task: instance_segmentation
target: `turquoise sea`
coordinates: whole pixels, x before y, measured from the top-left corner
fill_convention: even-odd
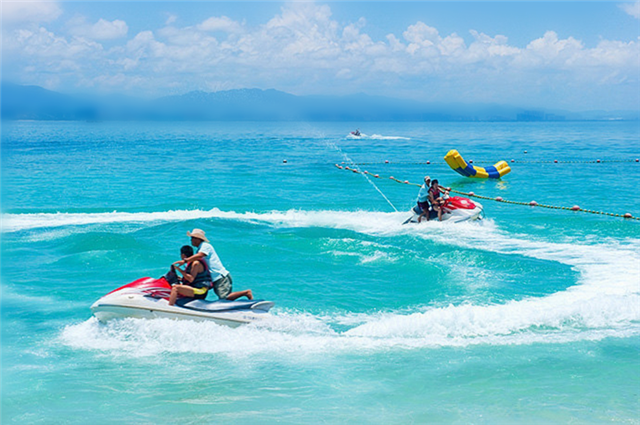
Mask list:
[[[418,183],[426,174],[457,190],[511,200],[640,215],[639,122],[496,123],[164,123],[11,122],[2,124],[2,424],[310,423],[398,424],[415,423],[640,423],[640,221],[584,213],[482,201],[487,219],[477,223],[404,225],[418,188],[384,179],[372,179],[334,167],[335,163],[371,163],[359,169]],[[203,228],[234,279],[234,289],[252,288],[257,297],[274,301],[273,317],[263,323],[233,329],[209,323],[130,319],[101,324],[92,318],[89,306],[102,295],[139,277],[164,275],[192,228]],[[479,165],[514,159],[511,173],[499,181],[466,180],[449,169],[442,158],[452,148]],[[358,126],[369,136],[354,140],[346,135]]]

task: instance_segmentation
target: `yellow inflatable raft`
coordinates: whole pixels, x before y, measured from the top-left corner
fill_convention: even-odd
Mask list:
[[[498,179],[512,171],[506,161],[498,161],[494,166],[484,167],[478,167],[467,163],[456,150],[451,150],[446,154],[444,158],[447,163],[453,170],[466,177],[481,178],[489,178]]]

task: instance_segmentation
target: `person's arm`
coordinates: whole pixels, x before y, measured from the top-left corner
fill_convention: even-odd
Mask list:
[[[202,252],[198,252],[192,256],[174,263],[175,264],[181,265],[186,264],[189,262],[197,261],[206,257],[206,254]]]
[[[438,185],[440,190],[443,192],[448,191],[450,192],[451,191],[451,187],[444,187],[440,185]]]
[[[187,272],[179,268],[175,268],[182,274],[184,280],[185,280],[190,283],[195,279],[195,276],[203,271],[203,267],[201,263],[198,261],[194,261],[192,264],[191,269],[191,273],[187,273]]]

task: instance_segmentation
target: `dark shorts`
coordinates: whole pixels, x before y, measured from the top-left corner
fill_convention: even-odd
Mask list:
[[[419,208],[422,212],[428,212],[429,210],[429,205],[430,207],[429,201],[424,201],[426,202],[417,202],[417,204]]]
[[[230,274],[225,276],[218,279],[213,282],[213,289],[217,296],[221,299],[225,299],[232,291],[232,279]]]

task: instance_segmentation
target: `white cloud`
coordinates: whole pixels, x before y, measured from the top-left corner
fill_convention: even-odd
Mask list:
[[[196,26],[200,31],[209,31],[211,32],[218,31],[230,33],[238,33],[243,31],[242,24],[231,19],[226,16],[222,16],[218,17],[211,17]]]
[[[415,24],[409,26],[407,30],[403,34],[404,38],[411,43],[422,45],[432,45],[440,39],[438,30],[425,24],[419,21]]]
[[[100,18],[95,24],[87,24],[84,20],[84,18],[76,18],[70,22],[70,33],[76,36],[97,40],[110,40],[125,37],[128,31],[127,23],[121,20],[108,21]]]
[[[12,34],[12,38],[7,38],[7,47],[20,50],[23,54],[33,58],[70,59],[74,58],[80,60],[102,53],[102,46],[89,40],[75,38],[68,40],[63,37],[59,36],[41,27],[36,30],[18,30]]]
[[[369,91],[384,87],[391,91],[439,96],[464,93],[460,86],[467,87],[467,94],[494,92],[499,99],[500,93],[535,84],[561,88],[568,81],[580,82],[584,86],[638,82],[640,42],[603,40],[593,48],[572,37],[561,38],[551,30],[521,47],[513,45],[505,35],[487,34],[472,30],[466,38],[454,33],[447,35],[421,21],[408,25],[406,29],[377,41],[367,29],[365,19],[344,23],[333,20],[330,6],[310,3],[294,3],[284,6],[279,14],[254,28],[224,16],[212,17],[191,26],[177,27],[173,15],[166,20],[167,26],[157,29],[148,28],[134,35],[127,35],[126,22],[100,20],[92,25],[81,18],[69,22],[70,36],[64,37],[44,29],[24,29],[12,34],[9,47],[32,76],[42,72],[42,82],[51,68],[71,70],[75,66],[80,78],[75,79],[93,87],[129,87],[158,94],[170,89],[175,92],[216,87],[273,87],[296,93]],[[124,41],[105,51],[95,40],[126,36]],[[482,87],[473,92],[480,78]]]
[[[167,19],[165,23],[165,25],[170,25],[176,22],[177,18],[177,16],[172,14],[170,14]]]
[[[620,8],[630,15],[637,19],[640,19],[640,0],[638,0],[632,3],[624,3],[620,5]]]
[[[58,18],[62,14],[62,10],[56,2],[39,2],[17,1],[11,2],[2,2],[2,18],[3,24],[10,24],[31,22],[32,23],[50,22]]]

